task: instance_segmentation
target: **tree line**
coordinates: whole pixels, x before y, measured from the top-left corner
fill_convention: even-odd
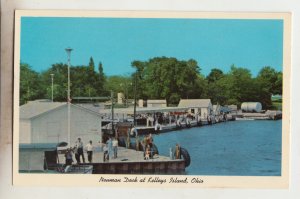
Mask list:
[[[230,71],[226,73],[217,68],[213,68],[207,76],[201,75],[201,68],[195,60],[181,60],[171,57],[158,57],[152,58],[146,61],[133,61],[131,64],[136,71],[130,75],[124,75],[106,76],[103,70],[103,66],[101,62],[98,65],[98,70],[95,70],[95,64],[91,56],[88,65],[74,66],[70,67],[71,93],[71,97],[86,97],[109,96],[111,91],[124,93],[126,98],[133,99],[135,90],[138,99],[166,99],[169,105],[177,105],[180,99],[210,98],[213,104],[221,104],[219,105],[234,104],[239,105],[243,102],[248,101],[254,101],[261,102],[264,108],[272,108],[272,103],[271,98],[272,94],[282,94],[282,72],[276,70],[270,66],[264,66],[260,71],[256,77],[252,77],[251,73],[249,69],[232,65]],[[67,65],[62,63],[54,64],[47,70],[39,73],[31,69],[29,65],[25,63],[20,63],[20,105],[32,100],[39,99],[51,99],[52,90],[51,81],[51,74],[53,74],[53,91],[54,101],[67,101]]]

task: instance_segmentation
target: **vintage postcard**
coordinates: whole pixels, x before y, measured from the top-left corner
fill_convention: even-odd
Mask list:
[[[201,188],[205,187],[276,188],[288,188],[289,182],[290,87],[291,45],[291,13],[217,13],[183,12],[92,11],[76,11],[16,10],[15,15],[14,100],[13,185],[113,186],[156,187],[186,187]]]

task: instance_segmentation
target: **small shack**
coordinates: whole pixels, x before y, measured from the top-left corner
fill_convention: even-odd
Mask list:
[[[188,113],[194,115],[198,115],[202,118],[207,118],[207,116],[211,116],[213,113],[213,107],[210,99],[181,99],[178,105],[179,108],[186,108],[188,109]]]
[[[58,162],[58,155],[57,150],[60,144],[54,143],[34,143],[30,144],[19,144],[19,171],[22,172],[40,172],[51,167],[55,167]]]

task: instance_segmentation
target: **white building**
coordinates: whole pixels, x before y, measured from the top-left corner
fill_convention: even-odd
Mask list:
[[[210,99],[181,99],[178,105],[179,108],[188,108],[188,113],[197,115],[197,114],[201,116],[201,118],[205,118],[209,115],[212,115],[213,111],[213,109],[212,104]]]
[[[126,100],[124,94],[125,93],[117,93],[117,103],[120,104],[124,104],[124,103]]]
[[[147,107],[167,107],[167,103],[166,100],[147,100]]]
[[[55,102],[51,102],[43,100],[35,100],[37,101],[32,101],[24,105],[20,106],[20,114],[19,137],[19,143],[50,143],[67,142],[68,132],[68,109],[67,103]],[[84,143],[86,143],[90,140],[97,142],[101,139],[101,117],[99,113],[90,110],[83,107],[72,104],[70,106],[70,122],[71,146],[80,136]]]
[[[221,114],[221,107],[218,103],[217,105],[213,105],[213,114],[216,116]]]

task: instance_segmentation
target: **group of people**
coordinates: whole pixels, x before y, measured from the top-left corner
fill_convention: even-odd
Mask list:
[[[73,148],[68,148],[66,151],[65,155],[66,161],[66,165],[71,165],[73,162],[73,152],[75,155],[76,162],[77,164],[81,163],[81,158],[84,164],[85,162],[84,149],[87,153],[88,157],[88,162],[91,163],[92,163],[93,152],[94,148],[93,147],[91,139],[88,144],[84,147],[83,143],[81,139],[82,138],[78,138]]]
[[[154,154],[153,143],[153,138],[151,132],[149,135],[145,136],[142,142],[142,145],[144,149],[144,159],[147,160],[153,158]]]
[[[115,138],[109,137],[109,138],[103,148],[104,153],[103,160],[104,162],[109,161],[110,157],[115,159],[117,158],[118,150],[118,140]]]
[[[77,164],[81,163],[81,162],[85,163],[85,158],[84,151],[86,151],[89,163],[92,163],[93,159],[93,155],[94,147],[91,140],[89,142],[85,147],[81,139],[79,137],[75,143],[74,147],[68,148],[65,153],[66,163],[66,165],[71,165],[73,162],[73,154],[74,154],[76,161]],[[118,140],[115,138],[109,137],[109,138],[103,147],[104,155],[103,160],[107,162],[110,158],[115,159],[117,158],[118,150]]]

